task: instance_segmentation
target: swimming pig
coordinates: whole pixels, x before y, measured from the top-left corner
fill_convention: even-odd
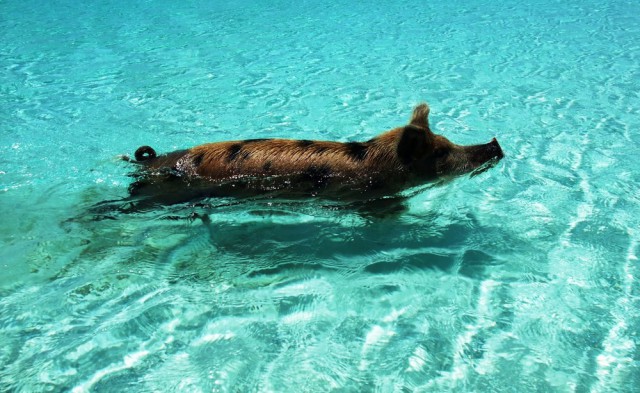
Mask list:
[[[332,199],[372,199],[397,193],[401,190],[436,180],[455,176],[486,168],[503,157],[503,152],[495,137],[487,144],[467,146],[456,145],[444,137],[433,133],[428,124],[429,107],[425,102],[415,108],[409,124],[393,129],[365,142],[346,142],[276,139],[254,139],[206,144],[158,156],[152,147],[142,146],[135,153],[135,163],[139,164],[139,169],[134,176],[138,179],[129,187],[132,199],[168,204],[188,201],[198,198],[224,196],[241,197],[267,194],[286,198],[316,196]]]

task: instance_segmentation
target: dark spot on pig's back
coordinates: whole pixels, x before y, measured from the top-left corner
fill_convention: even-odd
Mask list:
[[[347,154],[353,159],[357,161],[361,161],[365,159],[368,149],[368,145],[364,143],[356,142],[350,142],[345,144],[347,150]]]
[[[296,140],[296,145],[303,150],[308,151],[314,154],[320,154],[324,152],[328,149],[326,142],[309,140]]]
[[[227,161],[230,163],[239,159],[246,160],[250,158],[252,148],[244,149],[245,146],[247,146],[258,143],[274,141],[270,138],[257,138],[255,139],[247,139],[233,144],[228,148],[228,152]]]
[[[228,162],[232,162],[236,160],[242,148],[242,144],[234,144],[229,147],[227,160]]]
[[[307,148],[315,144],[315,142],[311,140],[298,140],[297,143],[298,147],[303,148]]]

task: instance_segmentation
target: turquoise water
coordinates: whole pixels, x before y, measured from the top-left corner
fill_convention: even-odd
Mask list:
[[[0,391],[273,392],[445,392],[634,392],[640,384],[640,270],[638,266],[640,215],[640,2],[543,0],[532,3],[458,0],[428,4],[404,1],[321,2],[317,1],[96,1],[0,1],[0,267]],[[497,166],[481,175],[418,191],[400,217],[374,219],[348,209],[333,210],[316,201],[231,203],[211,201],[219,207],[175,206],[94,222],[86,211],[98,202],[127,196],[130,167],[117,158],[146,143],[163,152],[219,140],[270,137],[363,141],[407,121],[415,103],[430,102],[432,128],[460,144],[485,143],[496,135],[507,155]],[[209,213],[211,226],[190,216]]]

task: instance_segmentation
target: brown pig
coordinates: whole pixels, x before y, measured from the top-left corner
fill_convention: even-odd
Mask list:
[[[424,102],[415,108],[409,124],[385,132],[365,142],[345,142],[279,139],[253,139],[206,144],[158,156],[151,147],[143,146],[135,152],[135,162],[141,166],[134,176],[138,178],[130,187],[131,198],[146,198],[158,203],[178,203],[199,198],[225,196],[238,197],[262,195],[273,195],[287,198],[317,196],[333,199],[370,199],[396,194],[405,189],[437,180],[444,179],[486,168],[503,157],[503,152],[495,137],[487,144],[460,146],[431,131],[428,120],[429,106]]]

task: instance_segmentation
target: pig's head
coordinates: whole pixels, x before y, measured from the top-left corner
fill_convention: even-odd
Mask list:
[[[402,129],[397,146],[397,155],[403,165],[408,166],[411,173],[420,180],[431,180],[450,177],[470,173],[477,173],[486,169],[505,156],[498,142],[494,137],[489,143],[469,146],[456,145],[443,136],[435,134],[430,129],[428,121],[429,109],[428,105],[423,103],[415,108],[409,125]]]

